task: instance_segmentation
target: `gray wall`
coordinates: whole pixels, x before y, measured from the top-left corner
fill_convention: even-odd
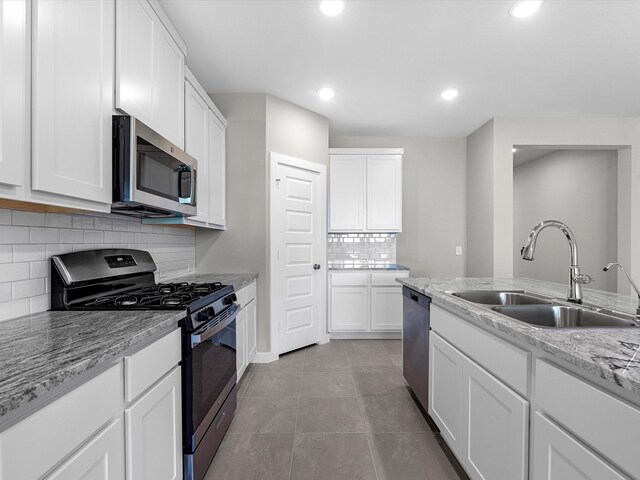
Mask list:
[[[196,238],[197,273],[241,273],[254,272],[259,274],[257,285],[258,289],[258,331],[268,330],[268,311],[265,300],[266,294],[267,262],[265,242],[266,220],[265,141],[266,103],[264,94],[223,94],[211,96],[216,105],[227,119],[226,142],[226,167],[227,231],[219,231],[197,229]],[[263,351],[268,349],[268,336],[258,334],[258,350]]]
[[[466,163],[466,138],[367,137],[330,137],[330,147],[369,147],[384,148],[402,147],[406,150],[403,159],[403,232],[397,235],[397,262],[411,268],[411,276],[442,277],[465,276],[466,233],[465,229]],[[455,256],[455,246],[463,246],[463,256]]]
[[[543,146],[547,148],[561,148],[586,149],[590,148],[613,149],[618,150],[618,201],[618,257],[632,272],[640,272],[640,249],[631,248],[634,239],[640,237],[640,118],[551,117],[521,118],[496,117],[491,121],[493,131],[491,135],[481,135],[488,125],[483,126],[469,137],[468,203],[470,207],[468,239],[482,247],[476,251],[470,249],[469,274],[487,274],[499,277],[512,277],[514,272],[513,205],[513,146]],[[482,272],[477,272],[473,267],[474,262],[483,262],[483,256],[492,259],[492,269],[484,267]],[[491,144],[475,151],[473,139],[481,136]],[[490,208],[470,211],[477,199],[490,203]],[[476,157],[481,157],[484,170],[473,170]],[[484,224],[492,225],[490,235],[485,235],[479,227]],[[627,294],[631,289],[622,283],[620,273],[617,281]]]
[[[603,265],[617,259],[617,215],[618,191],[617,151],[605,150],[561,150],[515,167],[513,171],[514,206],[514,276],[533,278],[563,283],[568,282],[569,250],[565,236],[558,229],[546,229],[538,238],[534,261],[530,262],[520,259],[519,251],[533,226],[544,219],[556,219],[566,223],[575,235],[579,248],[579,262],[582,272],[592,276],[597,280],[590,287],[616,292],[617,288],[616,272],[602,272]]]
[[[494,128],[493,119],[478,129],[467,138],[467,185],[466,208],[467,232],[467,277],[493,277],[493,140]]]
[[[228,121],[226,134],[227,162],[226,184],[227,188],[227,230],[223,232],[198,229],[196,236],[197,271],[201,273],[212,272],[220,273],[245,272],[258,272],[258,325],[257,348],[259,352],[268,352],[270,348],[270,329],[268,275],[268,201],[267,176],[270,151],[324,164],[328,163],[328,122],[326,118],[278,98],[263,94],[236,94],[212,94],[211,97]]]

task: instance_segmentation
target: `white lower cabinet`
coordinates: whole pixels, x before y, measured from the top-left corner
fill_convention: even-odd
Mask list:
[[[443,340],[432,331],[429,337],[429,390],[428,413],[439,428],[443,437],[453,452],[459,457],[462,451],[462,395],[463,367],[464,357],[459,351]]]
[[[177,480],[182,477],[181,410],[181,382],[180,367],[176,367],[166,377],[144,394],[131,406],[125,410],[127,457],[127,480],[145,479],[152,480]]]
[[[368,304],[368,286],[332,286],[330,299],[331,303],[330,316],[331,314],[331,331],[366,331],[368,327],[368,319],[369,315]]]
[[[236,367],[238,380],[241,378],[247,366],[248,362],[247,347],[246,332],[247,314],[246,309],[242,309],[238,314],[236,318]]]
[[[538,412],[535,413],[533,424],[532,466],[531,480],[625,480],[626,478],[617,472],[605,462],[563,430]]]
[[[465,359],[463,366],[463,413],[462,417],[463,429],[462,433],[463,443],[461,463],[472,479],[518,480],[527,478],[528,456],[528,433],[529,403],[472,361]]]
[[[402,286],[394,279],[409,276],[409,271],[361,271],[332,271],[329,276],[330,288],[329,298],[330,330],[337,333],[351,333],[402,332]]]
[[[0,480],[143,480],[178,480],[182,478],[182,413],[181,406],[180,329],[174,331],[143,348],[115,361],[112,366],[31,414],[19,422],[0,432]]]
[[[432,331],[430,335],[429,414],[440,429],[442,436],[472,479],[485,480],[514,480],[527,478],[528,458],[528,425],[529,403],[450,344]]]
[[[236,293],[240,310],[236,319],[236,355],[237,381],[241,379],[247,367],[253,360],[256,354],[257,348],[257,284],[254,280],[253,282],[237,291]]]
[[[46,478],[50,480],[125,480],[124,431],[122,417],[118,416],[102,431],[82,448],[58,469]]]

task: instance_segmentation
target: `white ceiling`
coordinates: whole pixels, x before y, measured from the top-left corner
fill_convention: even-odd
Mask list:
[[[319,12],[316,0],[159,0],[189,47],[187,63],[208,92],[267,92],[330,118],[330,135],[413,136],[465,136],[494,116],[640,116],[640,0],[547,0],[533,17],[518,20],[507,14],[513,1],[463,0],[350,0],[342,16],[326,17]],[[314,93],[323,85],[330,85],[337,91],[333,100],[325,104]],[[442,90],[452,85],[460,89],[460,97],[447,103],[438,96]]]

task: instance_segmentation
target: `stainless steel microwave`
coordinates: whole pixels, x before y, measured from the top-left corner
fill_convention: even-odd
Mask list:
[[[152,217],[191,216],[197,213],[196,203],[197,163],[195,159],[135,118],[127,115],[113,115],[113,191],[112,212],[138,217]]]

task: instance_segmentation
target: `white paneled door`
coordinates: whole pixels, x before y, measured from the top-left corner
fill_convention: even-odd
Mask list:
[[[320,341],[323,327],[326,321],[326,167],[315,163],[296,159],[275,153],[271,153],[271,281],[272,324],[279,326],[277,338],[272,337],[278,344],[278,348],[271,350],[279,354],[300,348]]]

